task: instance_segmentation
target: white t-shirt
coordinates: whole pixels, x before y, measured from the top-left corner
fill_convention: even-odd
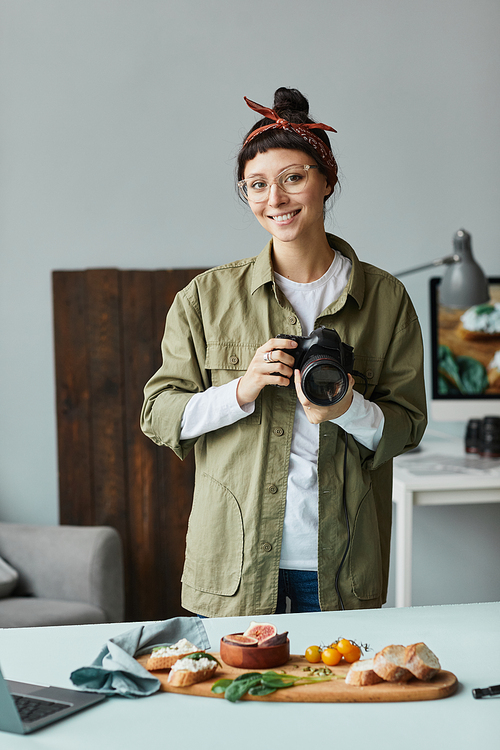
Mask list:
[[[280,565],[283,569],[317,570],[318,495],[317,462],[320,426],[311,424],[306,417],[303,407],[297,399],[291,447]],[[316,320],[325,308],[337,300],[346,286],[351,270],[351,261],[336,251],[333,262],[325,274],[318,280],[305,284],[294,282],[275,273],[275,281],[290,302],[301,323],[303,335],[307,335],[314,330]],[[254,403],[240,407],[236,398],[238,379],[219,387],[212,387],[192,397],[185,408],[182,420],[180,440],[198,437],[205,433],[233,423],[253,412]],[[358,442],[375,451],[382,435],[384,420],[383,413],[378,405],[366,400],[354,390],[352,405],[342,416],[332,421],[354,437]]]

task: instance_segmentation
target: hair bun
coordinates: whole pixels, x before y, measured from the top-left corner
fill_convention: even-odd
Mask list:
[[[304,122],[308,119],[309,107],[308,101],[301,92],[296,89],[281,87],[276,90],[274,97],[274,109],[279,116],[290,121]]]

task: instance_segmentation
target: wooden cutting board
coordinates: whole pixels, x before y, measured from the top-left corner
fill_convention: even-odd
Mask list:
[[[279,690],[269,696],[244,696],[243,700],[286,702],[396,702],[433,700],[448,697],[456,691],[458,680],[453,673],[442,670],[429,682],[413,679],[406,683],[392,683],[384,682],[373,686],[357,687],[346,684],[344,679],[349,667],[348,663],[329,668],[337,678],[328,682],[316,683]],[[221,660],[219,653],[213,654],[222,665],[213,679],[184,688],[170,687],[167,682],[169,670],[160,670],[153,673],[161,682],[161,690],[168,692],[216,698],[224,698],[221,694],[211,693],[212,684],[222,678],[234,679],[240,674],[254,670],[239,669],[224,664]],[[310,665],[303,656],[291,655],[288,663],[274,671],[279,672],[283,671],[291,675],[308,676],[309,672],[304,671],[304,667],[321,665]],[[144,667],[150,655],[146,654],[137,659]]]

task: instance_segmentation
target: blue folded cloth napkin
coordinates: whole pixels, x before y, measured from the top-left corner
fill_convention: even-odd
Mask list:
[[[202,651],[211,647],[202,619],[195,617],[179,617],[160,622],[143,625],[110,639],[90,666],[79,668],[71,673],[70,678],[74,685],[85,691],[102,693],[108,695],[121,695],[127,697],[138,697],[151,695],[159,690],[160,682],[153,674],[140,665],[134,657],[150,650],[156,645],[172,645],[184,637]]]

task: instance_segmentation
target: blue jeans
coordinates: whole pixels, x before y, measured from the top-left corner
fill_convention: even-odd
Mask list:
[[[317,612],[321,611],[319,602],[317,573],[315,571],[285,570],[280,569],[279,573],[278,588],[278,598],[275,614],[283,614],[286,610],[286,598],[291,599],[291,613],[308,612]],[[198,615],[199,618],[204,619],[204,615]]]
[[[321,611],[319,602],[317,573],[314,571],[290,570],[284,570],[280,569],[279,573],[278,590],[278,598],[276,610],[276,614],[281,614],[286,612],[286,596],[291,600],[291,612],[295,613],[304,612],[317,612]]]

